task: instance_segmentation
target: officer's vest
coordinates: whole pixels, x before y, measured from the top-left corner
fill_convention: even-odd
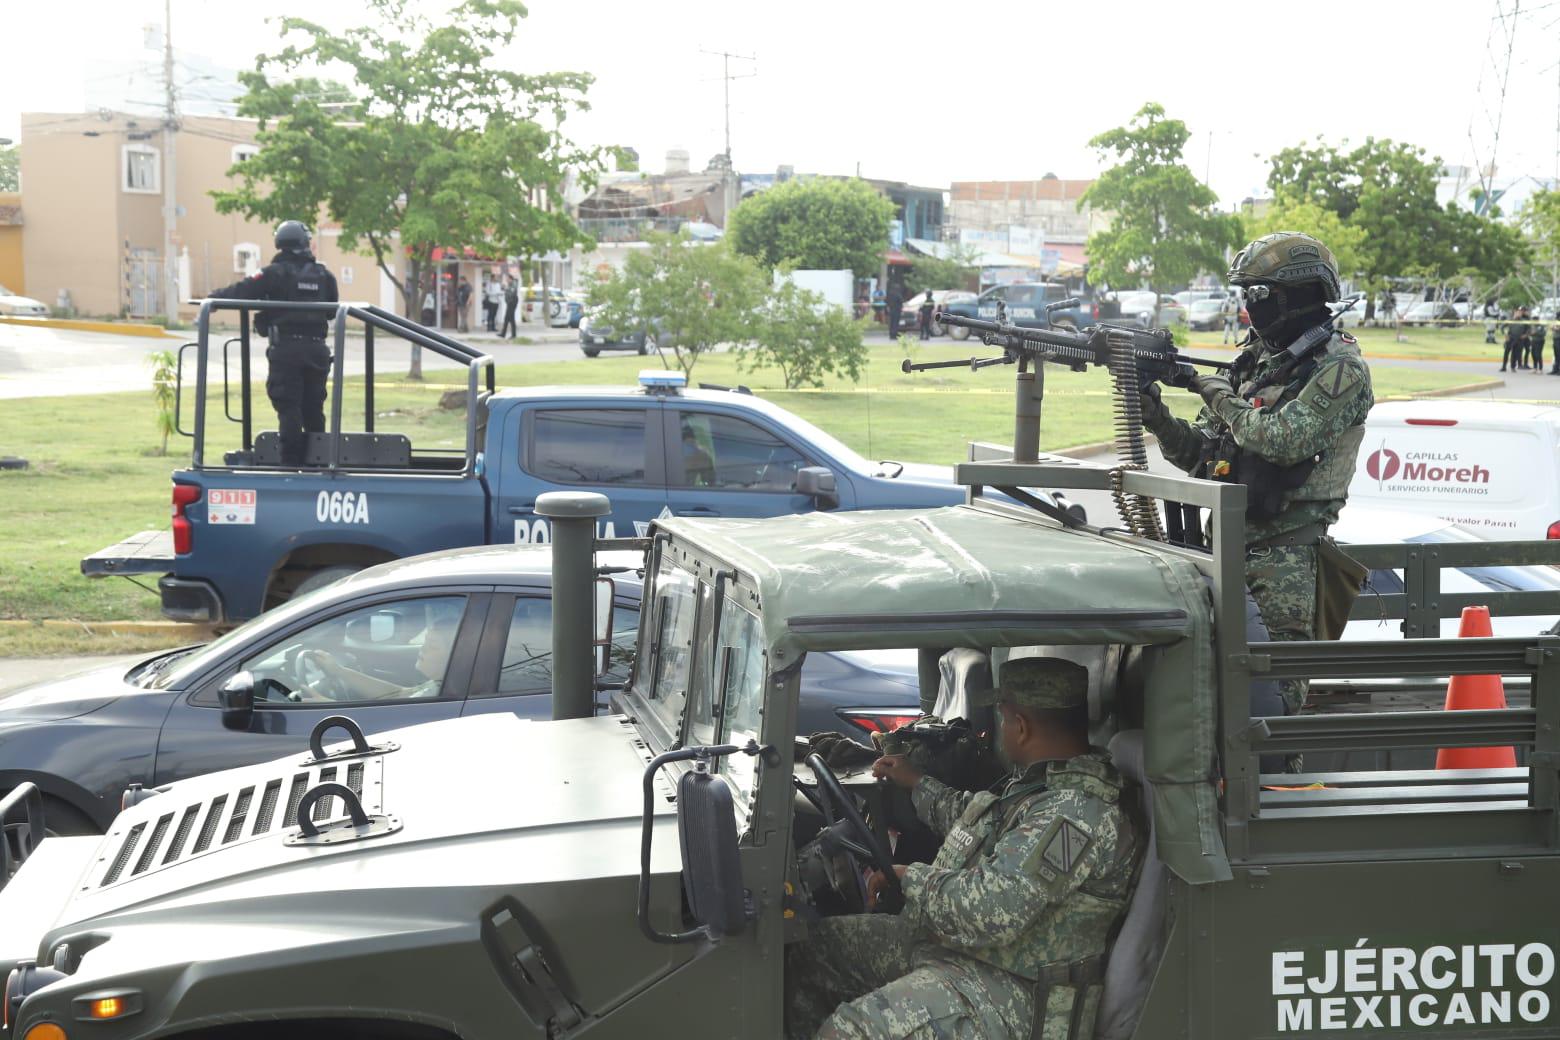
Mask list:
[[[1050,766],[1044,782],[1015,782],[1001,796],[988,792],[975,795],[955,826],[951,828],[933,866],[940,869],[966,870],[990,855],[1001,837],[1033,801],[1066,791],[1083,793],[1084,799],[1070,798],[1065,825],[1097,841],[1109,814],[1118,813],[1123,781],[1101,752],[1091,752]],[[1118,859],[1121,877],[1092,877],[1066,896],[1064,902],[1040,917],[1018,941],[1004,946],[959,951],[1026,979],[1039,980],[1047,967],[1102,954],[1108,938],[1127,901],[1130,861]],[[1117,825],[1124,839],[1130,841],[1129,826],[1123,818]],[[1047,884],[1046,877],[1036,876],[1036,884]],[[1042,862],[1040,872],[1055,869]]]
[[[288,302],[328,302],[327,292],[330,276],[326,268],[316,260],[305,261],[285,260],[279,262],[283,275],[281,279],[282,299]],[[327,335],[329,320],[317,311],[296,312],[284,312],[272,322],[280,338],[320,340]]]
[[[1360,422],[1348,428],[1334,445],[1315,456],[1290,466],[1279,466],[1239,447],[1228,432],[1208,445],[1198,476],[1248,485],[1247,520],[1270,522],[1300,502],[1344,501],[1353,476],[1358,450],[1364,438],[1363,416]],[[1237,357],[1231,372],[1240,381],[1235,391],[1243,400],[1273,412],[1298,397],[1321,364],[1329,357],[1344,355],[1360,356],[1355,340],[1335,332],[1323,344],[1293,364],[1285,363],[1259,375],[1257,353],[1249,349]]]

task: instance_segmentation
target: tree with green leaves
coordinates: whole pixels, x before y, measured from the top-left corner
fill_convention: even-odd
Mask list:
[[[260,153],[230,170],[238,186],[212,193],[221,212],[238,212],[267,222],[322,216],[340,225],[343,250],[366,246],[381,270],[395,279],[408,315],[415,317],[435,248],[503,255],[537,256],[588,240],[567,213],[562,190],[570,173],[589,185],[605,164],[602,150],[575,146],[562,133],[568,114],[585,108],[590,75],[572,72],[525,74],[504,69],[498,52],[512,43],[527,9],[517,0],[459,0],[443,17],[429,18],[407,0],[367,0],[376,23],[337,33],[304,18],[283,17],[281,50],[258,56],[255,70],[243,74],[239,114],[258,119]],[[350,71],[344,90],[307,74]],[[407,259],[407,278],[396,278],[391,261],[400,254]],[[411,376],[420,379],[420,352],[413,348]]]
[[[1368,138],[1359,146],[1344,151],[1317,138],[1316,144],[1286,148],[1271,158],[1268,185],[1278,195],[1312,202],[1336,214],[1343,222],[1362,231],[1359,271],[1373,290],[1384,288],[1386,278],[1406,275],[1413,269],[1437,268],[1447,248],[1445,215],[1435,196],[1442,163],[1417,146],[1385,139]]]
[[[590,292],[591,322],[621,331],[645,330],[655,341],[659,354],[671,349],[677,366],[689,377],[700,356],[722,344],[747,342],[755,325],[755,313],[764,297],[767,278],[751,258],[734,253],[725,243],[703,244],[686,237],[651,233],[648,248],[629,253],[622,268],[594,286]]]
[[[912,295],[926,291],[957,290],[973,291],[977,287],[979,274],[978,256],[974,251],[957,248],[944,257],[917,256],[905,278],[906,290]]]
[[[1217,195],[1199,180],[1180,159],[1189,134],[1183,121],[1167,118],[1163,106],[1152,102],[1145,104],[1127,125],[1107,131],[1089,141],[1103,162],[1115,160],[1079,199],[1079,206],[1112,212],[1110,228],[1091,235],[1088,244],[1092,280],[1120,287],[1143,285],[1156,291],[1187,282],[1203,271],[1224,271],[1227,250],[1239,245],[1240,223],[1236,216],[1216,212]]]
[[[858,382],[868,358],[863,336],[870,319],[854,320],[844,309],[828,304],[820,294],[799,287],[789,279],[781,279],[755,315],[750,345],[739,350],[738,365],[749,370],[779,368],[785,388],[822,387],[826,376],[839,375]]]
[[[878,271],[884,255],[895,210],[893,203],[861,179],[818,178],[785,182],[742,202],[729,217],[726,237],[736,252],[752,257],[769,268],[781,267],[816,270],[852,270],[857,277],[869,277]]]
[[[174,352],[166,350],[149,352],[147,360],[152,369],[152,392],[155,409],[155,427],[160,436],[160,443],[157,455],[166,457],[168,440],[177,430],[176,404],[177,400],[178,361]]]
[[[15,145],[0,146],[0,191],[13,192],[18,191],[20,186],[19,169],[19,153]]]
[[[1362,272],[1362,250],[1365,233],[1359,228],[1346,222],[1333,211],[1315,200],[1296,197],[1285,193],[1277,196],[1261,216],[1244,218],[1242,238],[1249,241],[1274,232],[1293,231],[1310,235],[1327,246],[1333,253],[1341,278],[1348,279]]]

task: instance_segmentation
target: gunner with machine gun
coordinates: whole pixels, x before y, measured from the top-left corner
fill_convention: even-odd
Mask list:
[[[277,413],[281,464],[292,468],[304,465],[308,433],[325,432],[326,375],[333,360],[325,342],[328,320],[317,312],[261,312],[255,318],[256,332],[268,336],[266,393]],[[305,302],[337,302],[338,291],[335,277],[312,255],[310,233],[302,222],[291,219],[280,224],[275,233],[276,254],[271,262],[251,277],[209,293],[211,298]]]
[[[1373,395],[1370,374],[1353,337],[1333,329],[1327,304],[1340,298],[1340,285],[1333,255],[1322,243],[1305,234],[1282,232],[1256,239],[1237,255],[1227,278],[1244,289],[1252,330],[1227,374],[1192,374],[1190,384],[1206,405],[1193,422],[1175,418],[1162,402],[1159,387],[1150,379],[1141,387],[1144,422],[1157,437],[1166,460],[1197,477],[1246,484],[1248,489],[1246,582],[1274,641],[1336,638],[1365,573],[1325,536],[1346,500]],[[1306,683],[1287,679],[1280,686],[1288,713],[1298,712],[1305,699]]]

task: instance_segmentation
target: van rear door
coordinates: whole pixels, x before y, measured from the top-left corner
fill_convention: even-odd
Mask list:
[[[1557,477],[1556,425],[1548,418],[1512,412],[1508,418],[1491,417],[1484,402],[1461,414],[1450,404],[1405,402],[1379,406],[1371,413],[1350,491],[1350,503],[1430,514],[1461,526],[1480,537],[1491,540],[1544,539],[1560,517],[1560,482]]]

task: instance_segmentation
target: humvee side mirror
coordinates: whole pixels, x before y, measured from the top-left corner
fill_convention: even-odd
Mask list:
[[[251,724],[254,708],[255,679],[250,671],[239,671],[229,678],[219,690],[218,697],[224,727],[232,730],[247,731]]]
[[[707,771],[697,770],[685,773],[679,783],[678,804],[679,837],[682,856],[684,889],[691,916],[714,939],[736,935],[744,929],[746,921],[743,886],[738,853],[738,839],[730,786]]]
[[[835,476],[829,468],[818,466],[801,467],[796,473],[795,490],[799,493],[814,498],[819,509],[831,509],[839,506],[839,500]]]

